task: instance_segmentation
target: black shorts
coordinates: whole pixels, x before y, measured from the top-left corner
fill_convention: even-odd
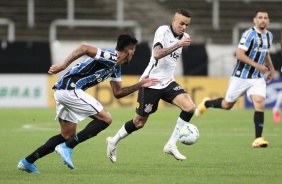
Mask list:
[[[137,102],[136,109],[136,113],[141,116],[145,116],[154,113],[158,108],[159,100],[161,99],[169,103],[172,103],[173,99],[180,94],[185,93],[187,93],[179,84],[175,82],[171,82],[166,88],[161,89],[141,88],[139,89]]]

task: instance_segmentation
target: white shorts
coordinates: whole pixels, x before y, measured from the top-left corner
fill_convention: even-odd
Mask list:
[[[247,96],[250,98],[251,95],[256,95],[263,96],[265,99],[266,93],[266,83],[264,79],[263,78],[251,79],[244,79],[236,77],[231,76],[230,79],[228,88],[226,93],[225,100],[228,102],[235,102],[241,96],[246,92]]]
[[[54,96],[56,103],[56,112],[57,116],[56,116],[55,120],[58,120],[60,118],[71,122],[76,123],[83,120],[87,117],[94,115],[102,111],[103,107],[101,103],[94,98],[92,96],[80,89],[78,90],[55,90],[54,92]]]

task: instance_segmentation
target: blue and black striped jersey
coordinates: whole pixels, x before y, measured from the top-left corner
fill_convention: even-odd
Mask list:
[[[104,50],[98,49],[97,53],[95,58],[90,57],[82,62],[79,63],[73,67],[61,77],[53,87],[55,89],[62,89],[66,90],[79,89],[85,90],[90,87],[94,86],[108,78],[114,81],[121,81],[121,66],[116,65],[118,54],[115,50]]]
[[[247,30],[242,34],[238,47],[246,51],[246,55],[252,60],[260,64],[264,64],[265,58],[267,54],[272,43],[273,37],[272,33],[268,31],[264,34],[260,33],[259,31],[254,28],[251,28]],[[233,72],[232,76],[241,77],[239,78],[247,79],[251,79],[264,77],[262,75],[256,68],[244,63],[237,59],[237,63]]]

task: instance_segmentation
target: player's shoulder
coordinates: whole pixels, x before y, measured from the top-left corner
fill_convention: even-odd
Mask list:
[[[157,30],[158,31],[168,31],[169,30],[169,26],[167,25],[161,25],[163,26],[159,26]]]
[[[256,30],[254,28],[250,28],[246,30],[245,30],[243,34],[243,36],[246,36],[256,34]]]
[[[107,52],[112,54],[116,54],[117,52],[113,49],[100,49],[104,52]]]

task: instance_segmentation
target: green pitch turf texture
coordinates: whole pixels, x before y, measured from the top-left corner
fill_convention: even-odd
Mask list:
[[[17,170],[17,164],[19,160],[28,155],[52,136],[59,133],[59,124],[54,120],[55,114],[55,109],[0,109],[1,124],[0,135],[1,140],[0,163],[0,184],[19,184],[23,183],[36,184],[55,184],[60,183],[83,184],[109,184],[113,183],[124,184],[130,183],[139,184],[194,183],[198,184],[202,183],[229,184],[233,183],[262,184],[282,183],[282,124],[275,124],[272,119],[271,109],[265,112],[264,136],[271,145],[267,148],[251,148],[254,137],[253,110],[238,110],[234,109],[230,111],[211,109],[199,118],[194,116],[191,122],[198,127],[200,134],[199,141],[194,145],[189,146],[178,143],[179,151],[188,158],[184,161],[177,161],[171,156],[163,153],[162,149],[170,136],[180,111],[176,108],[164,108],[152,115],[144,128],[121,141],[117,150],[117,162],[113,164],[106,158],[106,146],[105,141],[106,137],[114,135],[124,122],[132,118],[134,114],[134,108],[122,108],[118,109],[108,109],[112,114],[114,121],[106,130],[76,147],[73,152],[73,162],[76,168],[71,170],[66,167],[57,154],[52,153],[35,162],[41,174],[30,174]],[[87,119],[78,125],[78,130],[82,129],[91,119]]]

